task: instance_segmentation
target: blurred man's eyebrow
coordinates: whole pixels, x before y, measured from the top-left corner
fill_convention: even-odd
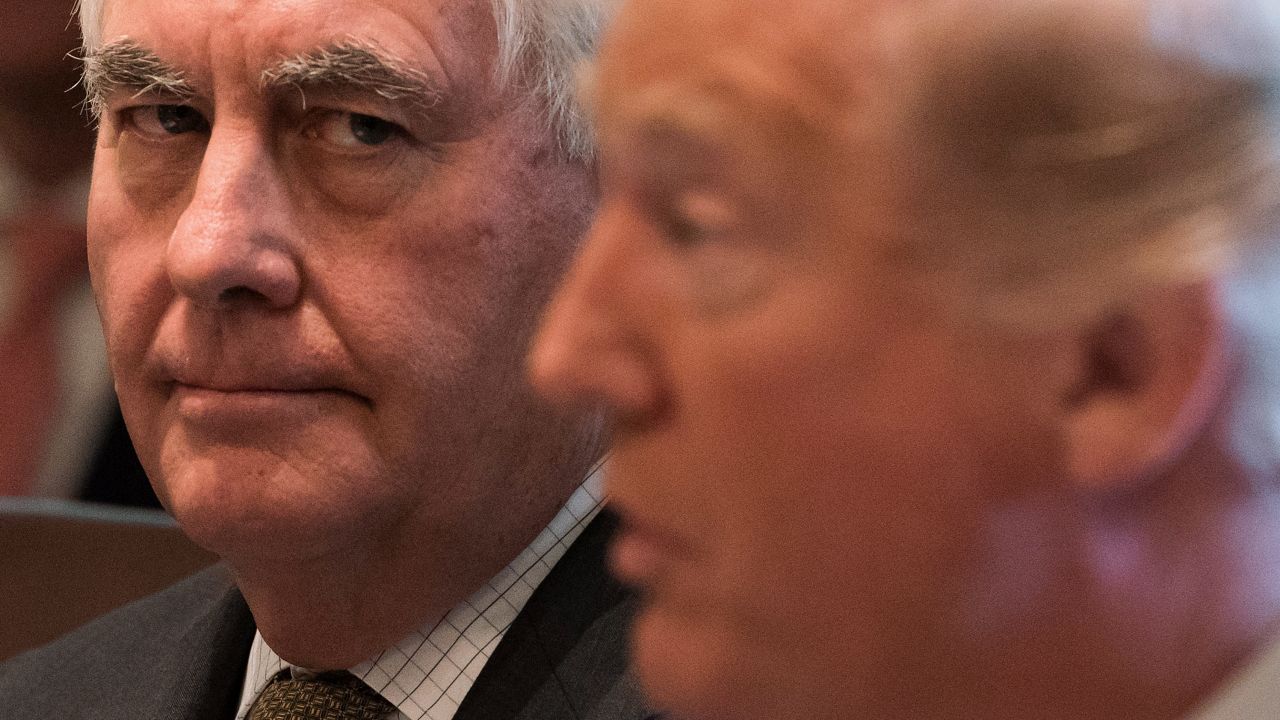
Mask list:
[[[84,83],[86,91],[86,101],[94,117],[101,117],[107,95],[120,90],[131,92],[136,96],[151,93],[159,93],[180,100],[190,99],[196,95],[195,90],[187,81],[182,72],[164,61],[155,53],[128,39],[108,43],[86,55],[84,62]]]
[[[264,89],[293,88],[305,94],[308,89],[372,93],[391,102],[407,102],[425,108],[431,108],[439,102],[443,93],[441,85],[432,75],[370,44],[352,41],[339,43],[286,59],[263,72],[261,79]]]

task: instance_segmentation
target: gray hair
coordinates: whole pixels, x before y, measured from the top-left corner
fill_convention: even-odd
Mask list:
[[[578,95],[576,78],[578,66],[593,56],[600,37],[619,0],[490,0],[497,29],[498,55],[495,80],[501,88],[513,84],[543,106],[550,131],[556,132],[562,150],[571,158],[588,161],[594,154],[594,141],[587,114]],[[105,0],[77,0],[84,52],[89,55],[102,45],[102,16]]]
[[[532,96],[544,102],[550,123],[559,131],[563,148],[573,157],[590,157],[595,151],[588,115],[578,94],[577,72],[582,63],[594,55],[599,40],[620,0],[491,0],[498,29],[498,82],[504,84],[519,79]]]

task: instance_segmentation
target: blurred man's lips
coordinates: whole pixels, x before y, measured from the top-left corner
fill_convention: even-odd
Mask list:
[[[691,547],[676,534],[658,526],[630,516],[624,516],[622,526],[614,538],[609,556],[611,570],[623,582],[643,590],[651,588],[664,574],[671,564],[691,554]]]

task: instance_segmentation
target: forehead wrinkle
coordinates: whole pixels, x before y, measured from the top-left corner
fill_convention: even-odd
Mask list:
[[[439,83],[427,72],[370,43],[355,41],[346,41],[285,59],[261,74],[263,90],[291,88],[303,93],[309,88],[368,92],[392,102],[407,102],[422,108],[431,108],[439,103],[442,93]]]
[[[159,93],[182,100],[193,98],[196,94],[194,87],[186,79],[183,72],[161,59],[158,55],[132,40],[126,38],[106,44],[84,57],[83,79],[87,94],[86,101],[94,117],[100,117],[107,94],[119,90],[132,90],[135,97],[150,93]]]

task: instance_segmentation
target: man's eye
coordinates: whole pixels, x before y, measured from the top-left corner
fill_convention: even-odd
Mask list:
[[[129,109],[127,113],[129,123],[145,135],[156,137],[189,133],[203,133],[209,131],[209,123],[199,111],[187,105],[150,105]]]
[[[725,234],[735,223],[736,215],[732,207],[725,201],[711,194],[700,191],[680,192],[675,198],[659,204],[655,214],[660,230],[669,240],[680,246],[692,246],[702,243],[710,237]]]
[[[704,228],[677,212],[663,212],[656,217],[659,229],[663,236],[678,246],[694,246],[705,240],[707,234]]]
[[[360,149],[380,146],[405,132],[397,124],[373,116],[356,113],[334,111],[325,113],[313,121],[308,128],[307,135],[343,149]]]

